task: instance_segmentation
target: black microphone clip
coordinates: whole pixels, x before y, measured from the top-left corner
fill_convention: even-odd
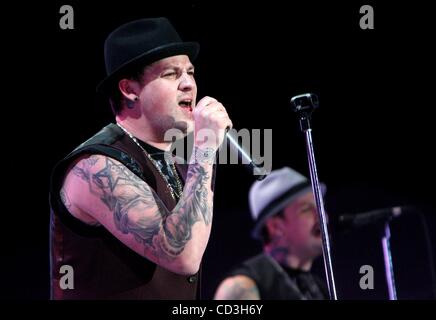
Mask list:
[[[297,113],[300,123],[300,127],[303,132],[307,131],[310,127],[310,119],[313,111],[319,107],[319,100],[316,94],[310,93],[305,93],[292,97],[290,101],[291,106],[293,111]]]

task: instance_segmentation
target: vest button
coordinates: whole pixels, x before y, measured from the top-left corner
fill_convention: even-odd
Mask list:
[[[191,283],[192,283],[196,282],[197,278],[195,275],[190,276],[188,278],[188,282]]]

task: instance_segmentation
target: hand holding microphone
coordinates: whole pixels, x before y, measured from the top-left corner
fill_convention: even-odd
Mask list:
[[[194,142],[195,145],[202,148],[211,148],[216,152],[224,141],[226,131],[233,126],[232,122],[229,117],[226,110],[222,104],[213,98],[206,96],[199,101],[193,111],[194,121],[195,121]]]
[[[199,101],[193,112],[195,124],[194,137],[194,145],[204,150],[205,148],[215,153],[225,141],[229,143],[231,151],[237,153],[238,157],[247,168],[255,177],[257,180],[261,180],[265,178],[267,174],[266,170],[256,164],[250,155],[238,142],[237,138],[232,131],[233,124],[228,115],[226,110],[222,104],[213,98],[206,96]]]

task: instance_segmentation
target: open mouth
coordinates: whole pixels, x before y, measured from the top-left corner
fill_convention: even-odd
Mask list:
[[[320,237],[321,235],[321,230],[319,225],[316,225],[312,230],[312,234],[316,237]]]
[[[186,99],[187,100],[183,100],[179,102],[179,106],[184,109],[189,111],[192,112],[192,100]]]

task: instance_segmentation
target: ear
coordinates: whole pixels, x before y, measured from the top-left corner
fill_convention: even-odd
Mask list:
[[[135,83],[135,81],[127,79],[123,79],[119,81],[118,86],[120,91],[124,97],[130,101],[135,102],[139,100],[139,95],[135,92],[139,92],[139,89],[137,83]]]
[[[273,217],[268,218],[265,223],[265,225],[271,238],[280,237],[284,236],[283,235],[283,221],[281,217],[277,216],[273,216]]]

